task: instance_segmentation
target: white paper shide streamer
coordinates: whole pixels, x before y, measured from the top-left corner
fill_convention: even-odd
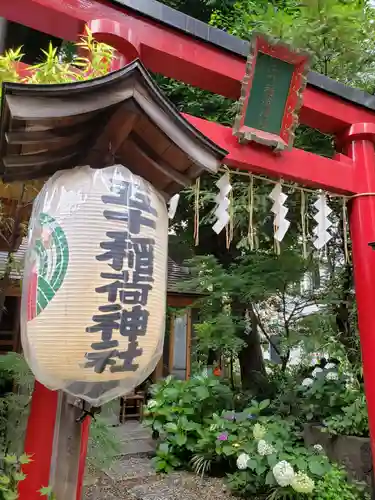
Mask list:
[[[282,190],[282,186],[281,183],[277,183],[268,197],[274,201],[271,211],[274,213],[274,228],[275,226],[274,238],[276,241],[281,242],[285,236],[290,226],[290,222],[285,218],[288,212],[288,208],[284,206],[285,203],[288,197]]]
[[[180,197],[180,194],[174,194],[176,195],[172,196],[168,203],[168,218],[172,220],[175,216],[177,210]]]
[[[232,188],[230,181],[229,175],[230,174],[226,173],[217,181],[216,185],[219,189],[219,193],[215,196],[216,208],[214,213],[217,218],[217,220],[213,226],[213,229],[217,235],[224,229],[229,222],[230,218],[229,211],[230,201],[228,196]]]
[[[317,226],[313,230],[315,237],[313,244],[317,249],[322,249],[328,242],[332,237],[328,230],[332,225],[332,224],[328,217],[332,212],[327,203],[326,195],[322,192],[313,206],[317,209],[317,213],[313,216],[317,223]]]

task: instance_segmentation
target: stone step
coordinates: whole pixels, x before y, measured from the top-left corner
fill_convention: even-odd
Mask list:
[[[152,434],[148,430],[144,429],[130,430],[125,427],[121,427],[112,428],[112,433],[115,435],[119,442],[125,442],[145,440],[152,440]]]
[[[137,440],[123,441],[119,443],[120,453],[121,456],[127,455],[131,456],[138,455],[153,455],[155,451],[155,445],[151,440],[140,439],[142,440]]]

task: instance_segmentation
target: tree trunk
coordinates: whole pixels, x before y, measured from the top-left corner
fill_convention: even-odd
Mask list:
[[[336,307],[336,324],[339,334],[338,338],[345,348],[349,362],[354,366],[358,366],[361,362],[361,355],[359,349],[356,349],[356,341],[355,337],[358,333],[353,328],[350,319],[350,311],[353,302],[352,285],[353,287],[352,278],[352,269],[350,264],[347,264],[345,270],[344,279],[342,284],[341,297],[340,296],[341,302]]]
[[[248,331],[244,331],[242,337],[246,344],[239,354],[239,358],[242,384],[243,389],[255,389],[259,387],[260,383],[266,379],[266,373],[260,337],[258,330],[258,326],[257,319],[253,311],[249,311],[250,316],[251,326]],[[244,317],[246,313],[246,310],[244,310]]]

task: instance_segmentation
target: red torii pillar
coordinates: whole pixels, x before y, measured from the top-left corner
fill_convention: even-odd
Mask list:
[[[345,157],[340,157],[345,183],[338,172],[336,162],[331,162],[333,171],[328,184],[319,180],[328,177],[322,170],[330,167],[329,160],[316,157],[316,163],[312,157],[307,165],[303,160],[308,157],[295,150],[293,158],[302,160],[299,165],[288,163],[289,153],[284,153],[277,159],[270,154],[263,154],[259,148],[250,149],[230,142],[231,149],[228,160],[229,165],[252,170],[256,162],[262,173],[316,186],[353,194],[350,210],[350,225],[353,253],[356,292],[366,394],[368,405],[372,452],[375,458],[375,363],[372,359],[372,354],[375,350],[375,336],[372,311],[375,307],[375,253],[368,244],[375,241],[375,154],[374,150],[375,134],[375,114],[369,110],[356,110],[350,118],[344,117],[341,111],[335,119],[343,123],[340,133],[347,126],[346,132],[337,137],[350,167],[346,164]],[[50,452],[53,448],[54,420],[56,413],[56,394],[37,384],[33,399],[26,441],[26,451],[34,455],[34,462],[27,467],[28,477],[21,487],[20,500],[38,500],[39,496],[34,489],[48,485],[51,466]],[[92,1],[96,9],[112,15],[117,20],[91,18],[91,27],[98,38],[114,45],[118,51],[124,55],[123,63],[130,60],[140,53],[138,40],[151,29],[151,25],[141,33],[135,33],[130,30],[130,20],[125,16],[119,19],[121,13],[105,4]],[[307,90],[306,97],[309,101],[310,125],[314,126],[311,116],[324,125],[323,113],[330,122],[331,111],[327,96],[324,92],[317,91],[320,101],[314,101],[317,97]],[[199,119],[191,119],[192,124],[224,148],[229,142],[224,129]],[[79,486],[76,500],[80,500],[88,431],[88,421],[82,431],[81,460],[79,470]],[[79,11],[78,6],[75,12],[71,9],[65,15],[75,20],[79,18],[89,22],[90,8]],[[232,66],[223,66],[234,92],[234,82],[237,68],[235,60]],[[178,43],[179,57],[186,57],[187,45]],[[52,10],[65,9],[64,4],[55,1],[50,13],[52,19]],[[36,16],[36,12],[32,11],[34,27],[42,21],[42,16]],[[176,36],[169,32],[170,41],[164,41],[167,52]],[[134,46],[126,38],[126,32],[136,36]],[[49,8],[47,0],[32,0],[45,8]],[[24,11],[17,9],[14,16],[21,16]],[[6,4],[7,9],[16,9],[16,5]],[[28,0],[15,0],[15,4],[25,2]],[[74,32],[73,20],[68,26]],[[359,121],[350,126],[348,120]],[[199,46],[199,50],[207,50],[206,46]],[[339,102],[337,107],[344,108],[344,104]],[[213,64],[212,60],[207,59],[207,64]],[[172,59],[166,58],[165,65]],[[232,160],[237,154],[237,161]],[[315,168],[320,171],[317,176]],[[202,67],[202,83],[204,78]],[[122,22],[125,27],[122,31]],[[334,132],[339,130],[338,125]]]
[[[349,209],[350,217],[349,221],[351,238],[357,308],[365,387],[368,410],[372,453],[373,461],[375,456],[375,334],[374,310],[375,306],[375,251],[368,245],[375,241],[375,153],[374,149],[375,135],[375,123],[360,123],[353,125],[340,139],[344,152],[353,160],[357,194],[353,196]]]

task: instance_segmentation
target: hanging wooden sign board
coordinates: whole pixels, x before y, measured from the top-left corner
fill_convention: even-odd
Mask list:
[[[298,122],[298,114],[302,104],[302,94],[306,84],[310,58],[307,53],[295,50],[285,44],[262,35],[255,34],[250,45],[250,52],[246,65],[246,72],[242,84],[241,96],[239,102],[239,111],[236,118],[233,132],[242,144],[252,141],[280,150],[292,148],[294,140],[294,132]]]

